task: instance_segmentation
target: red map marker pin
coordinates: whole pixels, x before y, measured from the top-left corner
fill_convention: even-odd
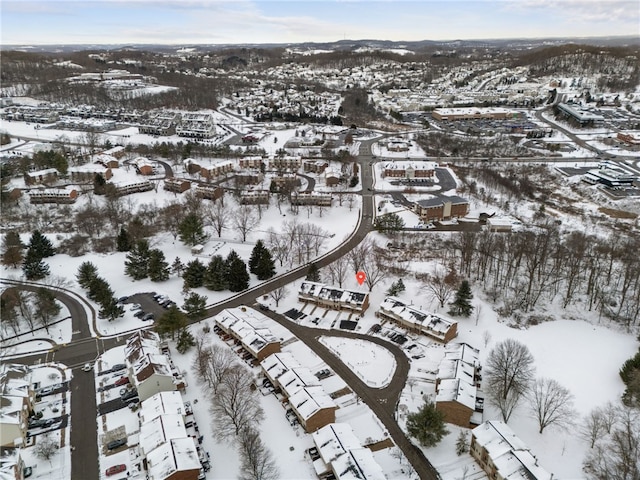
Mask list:
[[[357,282],[361,285],[363,284],[366,278],[366,276],[365,272],[361,271],[358,271],[356,275]]]

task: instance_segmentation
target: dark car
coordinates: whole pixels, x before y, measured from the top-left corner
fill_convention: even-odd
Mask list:
[[[117,303],[122,303],[126,302],[129,298],[129,296],[121,296],[123,297],[119,297],[117,301],[119,302]]]
[[[155,317],[153,313],[146,313],[145,315],[141,317],[141,320],[145,321],[149,321],[149,320],[153,321],[155,318]]]
[[[134,315],[136,317],[142,319],[147,313],[142,310],[138,310]]]
[[[112,372],[115,372],[126,369],[126,364],[115,364],[111,369]]]
[[[128,400],[132,398],[138,397],[138,393],[136,389],[132,388],[133,389],[128,389],[120,395],[121,399],[126,402]]]
[[[120,438],[122,439],[117,439],[109,442],[107,445],[107,450],[113,450],[127,444],[127,439],[125,438]]]

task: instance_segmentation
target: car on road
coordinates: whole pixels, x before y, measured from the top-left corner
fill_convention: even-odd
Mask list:
[[[124,464],[118,464],[120,465],[115,465],[110,467],[106,469],[106,472],[105,472],[107,476],[116,475],[114,474],[120,473],[126,470],[126,465]]]
[[[83,371],[87,372],[91,371],[93,367],[90,363],[86,363],[82,368]]]
[[[107,450],[114,450],[122,446],[127,444],[127,439],[125,438],[121,438],[109,442],[107,445]]]
[[[130,381],[128,377],[126,376],[122,376],[124,377],[121,377],[117,380],[116,380],[114,384],[117,386],[120,386],[128,384]]]

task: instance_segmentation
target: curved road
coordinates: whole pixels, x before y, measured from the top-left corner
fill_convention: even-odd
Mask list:
[[[419,449],[410,442],[395,420],[395,408],[409,372],[409,361],[400,348],[381,339],[351,332],[318,330],[298,325],[273,312],[265,312],[268,316],[288,329],[322,358],[376,414],[421,479],[440,479],[438,473]],[[76,401],[72,401],[71,414],[75,420],[71,432],[71,442],[76,448],[72,455],[72,478],[95,480],[99,479],[97,443],[97,430],[93,421],[80,421],[76,419],[95,419],[96,408],[94,376],[77,369],[71,384],[72,391],[76,393]],[[340,360],[318,341],[320,335],[327,335],[366,339],[386,347],[396,358],[396,371],[390,384],[385,389],[374,389],[366,385]],[[120,338],[103,339],[91,338],[86,313],[77,299],[57,289],[52,291],[69,309],[73,318],[73,328],[76,333],[69,344],[59,347],[50,358],[48,353],[23,357],[16,361],[30,364],[54,360],[75,367],[94,360],[98,354],[123,342]],[[362,183],[362,204],[358,226],[352,235],[337,248],[314,261],[319,268],[324,267],[349,252],[361,242],[371,230],[374,217],[374,195],[371,190],[373,183],[370,146],[375,140],[371,139],[361,143],[359,159]],[[226,308],[254,304],[256,298],[305,276],[309,265],[303,265],[229,299],[208,307],[206,317],[211,317]],[[12,285],[19,285],[26,289],[34,289],[38,287],[14,281]],[[78,394],[82,394],[83,400],[77,401]]]

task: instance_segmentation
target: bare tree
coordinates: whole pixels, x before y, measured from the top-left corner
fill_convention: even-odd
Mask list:
[[[372,240],[368,237],[350,251],[348,255],[353,270],[355,274],[362,269],[372,248]]]
[[[285,261],[288,259],[290,251],[290,245],[287,241],[287,238],[283,234],[276,232],[271,226],[267,232],[267,239],[266,243],[271,253],[274,260],[279,262],[281,267],[283,266]]]
[[[522,397],[526,392],[533,378],[535,368],[533,364],[534,360],[529,350],[524,344],[512,339],[507,339],[497,344],[490,353],[487,360],[484,377],[487,395],[489,399],[500,411],[506,423]]]
[[[342,256],[328,266],[329,275],[331,278],[333,284],[337,284],[341,289],[345,281],[349,272],[349,261],[346,256]]]
[[[596,441],[595,446],[587,453],[583,468],[589,479],[600,480],[635,480],[640,479],[640,413],[637,409],[622,407],[618,409],[618,419],[611,433],[602,437]]]
[[[210,226],[215,230],[219,239],[223,230],[228,227],[231,219],[231,215],[229,210],[225,203],[220,198],[219,200],[203,205],[205,218]]]
[[[368,251],[368,253],[365,258],[364,264],[362,266],[362,270],[366,274],[365,281],[371,292],[375,285],[379,283],[386,275],[386,270],[382,262],[382,258],[376,250],[373,248]]]
[[[279,305],[279,301],[283,299],[287,294],[288,293],[287,289],[283,286],[273,290],[269,293],[269,295],[276,303],[276,307],[280,306]]]
[[[233,369],[238,367],[237,357],[233,353],[226,345],[222,345],[214,344],[209,347],[208,366],[209,374],[212,380],[212,385],[214,393],[217,393],[219,387],[224,380],[227,374]]]
[[[602,408],[595,408],[590,412],[582,422],[581,433],[582,437],[588,440],[590,444],[590,448],[593,448],[597,440],[606,434],[606,428],[603,416]]]
[[[247,205],[241,205],[234,213],[232,220],[233,224],[240,234],[241,240],[245,242],[248,234],[258,225],[259,221],[253,209]]]
[[[428,280],[425,286],[430,296],[438,301],[441,309],[443,308],[453,293],[456,289],[457,280],[457,276],[453,270],[446,274],[441,268],[436,267],[433,274],[429,275]]]
[[[242,463],[239,478],[241,480],[276,480],[279,475],[279,471],[270,451],[266,447],[260,438],[259,433],[253,428],[249,427],[242,430],[240,434],[240,446]]]
[[[214,430],[219,439],[236,438],[244,429],[249,428],[263,419],[264,413],[258,401],[252,388],[253,376],[244,366],[237,364],[231,367],[222,379],[213,400],[212,413],[215,421]]]
[[[43,435],[38,437],[35,448],[35,455],[39,458],[45,460],[49,460],[56,454],[59,449],[59,443],[48,435]]]
[[[531,408],[539,426],[539,433],[542,433],[545,428],[551,425],[562,427],[566,427],[572,423],[576,416],[573,406],[573,396],[568,389],[555,380],[543,377],[536,380],[530,390],[529,395],[531,403]]]

